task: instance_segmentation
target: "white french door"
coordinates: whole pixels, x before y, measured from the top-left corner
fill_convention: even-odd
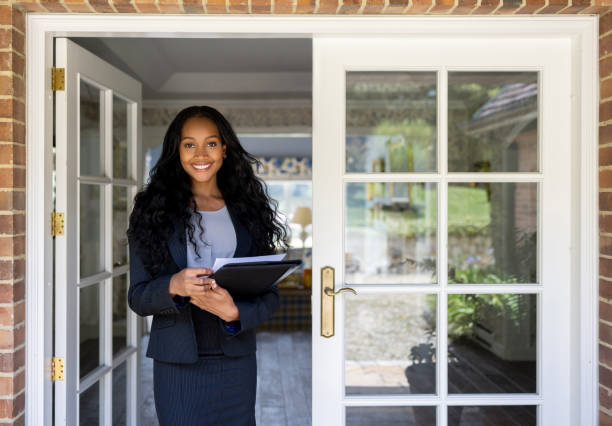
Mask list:
[[[315,37],[313,47],[313,393],[313,425],[565,425],[570,423],[570,242],[571,164],[570,45],[567,40],[536,38],[496,38],[493,33],[489,38],[415,37]],[[335,289],[353,288],[334,295],[325,286]]]
[[[128,273],[129,269],[126,231],[133,198],[138,185],[141,84],[66,38],[55,38],[55,67],[65,69],[65,89],[56,91],[55,127],[56,141],[56,211],[65,214],[65,233],[55,237],[55,293],[54,356],[64,359],[64,379],[54,382],[54,413],[56,425],[138,425],[139,334],[137,317],[127,306]]]

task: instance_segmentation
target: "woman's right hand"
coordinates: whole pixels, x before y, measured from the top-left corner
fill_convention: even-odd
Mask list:
[[[168,290],[171,296],[179,295],[184,297],[199,296],[203,295],[211,286],[216,286],[215,279],[204,277],[201,278],[197,275],[212,275],[213,271],[208,268],[185,268],[180,271],[172,275]]]

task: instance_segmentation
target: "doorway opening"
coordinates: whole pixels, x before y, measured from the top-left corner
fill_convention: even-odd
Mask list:
[[[290,230],[290,245],[286,259],[303,259],[303,267],[279,283],[281,306],[272,318],[257,328],[258,383],[256,405],[256,423],[268,425],[311,425],[311,329],[312,181],[312,40],[308,38],[241,39],[115,38],[74,37],[72,41],[142,84],[142,145],[139,158],[142,182],[146,184],[151,169],[159,158],[165,133],[170,122],[182,108],[192,105],[208,105],[217,109],[227,117],[245,149],[261,162],[255,166],[255,173],[263,179],[272,198],[277,201],[281,219],[287,222]],[[113,425],[126,424],[128,400],[141,400],[141,423],[149,425],[158,425],[153,396],[153,360],[145,356],[152,320],[151,316],[144,318],[138,317],[140,334],[139,368],[132,372],[126,362],[113,366]],[[80,310],[79,327],[80,370],[94,373],[98,365],[100,313],[98,293],[94,291],[80,293],[80,306],[90,306]],[[101,133],[83,131],[100,127],[98,91],[83,83],[80,91],[81,147],[85,138],[99,139]],[[96,382],[81,373],[81,382],[88,385],[79,390],[79,418],[81,423],[97,422],[101,408]],[[113,343],[126,342],[127,324],[135,314],[127,308],[127,286],[122,285],[123,292],[113,291]],[[129,213],[124,210],[129,192],[123,190],[124,199],[113,199],[113,252],[122,250]],[[127,112],[116,102],[117,111],[113,111],[113,128],[120,128]],[[129,399],[126,375],[136,375],[138,397]],[[94,148],[91,152],[91,163],[99,162]],[[93,202],[91,206],[93,216],[100,205]],[[115,168],[123,160],[119,155],[114,160]],[[128,144],[126,133],[124,142],[117,140],[112,143]],[[89,237],[83,236],[81,244]]]

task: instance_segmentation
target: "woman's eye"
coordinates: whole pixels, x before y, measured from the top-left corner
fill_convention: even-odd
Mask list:
[[[194,144],[192,143],[185,143],[184,146],[185,148],[189,148],[193,147]]]
[[[213,147],[217,145],[217,143],[215,142],[210,142],[209,141],[208,146]]]

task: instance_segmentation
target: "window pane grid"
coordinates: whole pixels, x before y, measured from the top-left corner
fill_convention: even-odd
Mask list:
[[[523,283],[508,284],[487,282],[463,284],[449,283],[448,268],[448,228],[449,214],[448,209],[449,185],[460,183],[505,183],[516,184],[533,183],[535,187],[534,217],[536,230],[535,256],[539,264],[539,253],[543,227],[541,223],[540,185],[545,178],[537,161],[535,171],[497,172],[478,173],[470,172],[448,172],[448,72],[442,68],[438,74],[437,145],[438,159],[437,168],[438,172],[405,172],[387,171],[383,174],[370,171],[355,173],[348,167],[342,177],[344,208],[347,208],[347,185],[358,183],[430,182],[437,185],[437,272],[437,283],[410,284],[406,283],[386,284],[348,283],[345,277],[346,259],[343,254],[342,281],[344,285],[355,289],[359,295],[373,294],[409,294],[424,293],[437,295],[436,380],[438,393],[434,395],[410,395],[360,396],[346,395],[342,402],[348,407],[394,406],[399,405],[416,407],[433,404],[438,406],[437,414],[438,424],[451,424],[457,409],[462,408],[471,409],[475,412],[482,407],[507,406],[519,409],[533,407],[533,419],[535,425],[535,414],[543,400],[539,393],[541,381],[541,326],[543,285],[540,278],[541,268],[536,267],[536,282],[527,281]],[[455,298],[463,294],[486,295],[533,295],[537,302],[535,327],[537,331],[534,381],[536,385],[533,393],[502,393],[448,394],[448,381],[448,297]],[[344,319],[347,296],[343,296],[340,313]],[[348,217],[345,209],[343,216],[344,229],[346,233]],[[536,143],[537,160],[539,161],[540,144]],[[343,253],[347,252],[346,241],[343,241]],[[446,410],[452,407],[456,410],[451,413]],[[541,99],[538,95],[538,112]]]

